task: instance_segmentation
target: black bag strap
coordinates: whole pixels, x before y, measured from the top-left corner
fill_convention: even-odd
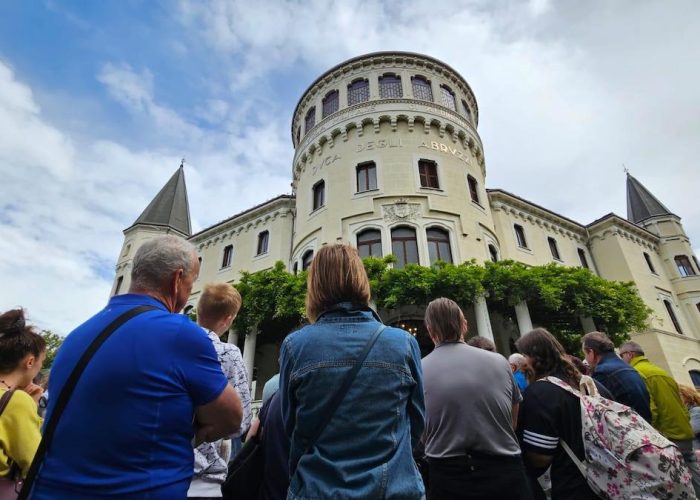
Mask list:
[[[2,414],[9,403],[10,400],[15,391],[15,389],[8,389],[3,395],[0,399],[0,415]]]
[[[363,351],[357,359],[353,367],[346,375],[342,383],[333,396],[313,437],[308,442],[304,454],[309,452],[319,438],[347,393],[357,374],[372,348],[382,332],[386,327],[386,325],[380,324],[366,344]]]
[[[52,439],[60,418],[70,398],[81,375],[96,352],[111,335],[125,323],[134,317],[150,310],[158,309],[154,306],[142,305],[123,313],[110,323],[90,344],[73,369],[58,396],[57,401],[50,418],[45,425],[43,435],[17,500],[24,500],[28,498],[40,466],[45,456]]]

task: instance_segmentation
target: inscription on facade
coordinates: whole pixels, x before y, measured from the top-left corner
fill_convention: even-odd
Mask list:
[[[330,155],[320,160],[320,162],[314,165],[312,169],[313,174],[315,174],[321,170],[322,170],[324,166],[329,166],[342,158],[338,155]]]
[[[390,139],[386,140],[382,139],[383,140],[372,141],[368,141],[364,144],[357,144],[357,153],[367,150],[368,151],[376,149],[393,148],[400,148],[404,147],[403,139]]]
[[[451,154],[456,157],[468,164],[469,162],[466,156],[460,151],[457,148],[449,146],[449,145],[435,141],[423,141],[419,147],[420,148],[424,148]]]

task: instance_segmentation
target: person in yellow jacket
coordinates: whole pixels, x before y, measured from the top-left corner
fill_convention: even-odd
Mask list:
[[[46,344],[42,336],[25,324],[24,312],[19,308],[0,315],[0,399],[10,390],[12,393],[0,417],[0,481],[14,481],[17,477],[12,477],[18,468],[20,477],[25,477],[38,447],[41,437],[40,431],[42,420],[38,415],[37,401],[42,395],[42,389],[31,382],[42,367],[46,352]]]
[[[694,488],[697,496],[700,497],[700,468],[693,450],[693,441],[694,435],[690,422],[688,411],[681,398],[680,390],[676,382],[666,371],[650,362],[645,355],[642,347],[637,342],[629,341],[620,346],[619,351],[620,357],[638,371],[646,383],[650,398],[652,417],[652,425],[663,435],[678,446],[692,474]]]

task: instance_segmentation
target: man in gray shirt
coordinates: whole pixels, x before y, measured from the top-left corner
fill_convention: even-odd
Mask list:
[[[508,361],[499,354],[468,346],[463,340],[467,330],[467,323],[459,306],[449,299],[439,298],[430,303],[426,309],[425,320],[428,331],[435,345],[434,351],[423,360],[424,388],[426,411],[426,425],[423,439],[430,472],[429,498],[445,500],[471,498],[492,500],[496,498],[531,499],[530,490],[522,461],[520,448],[514,431],[521,394],[513,378]]]

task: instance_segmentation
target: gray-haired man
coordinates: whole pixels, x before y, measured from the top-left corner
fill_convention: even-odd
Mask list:
[[[192,244],[176,236],[163,236],[147,241],[136,252],[132,265],[132,283],[128,294],[112,297],[105,308],[68,335],[53,365],[49,388],[54,397],[49,402],[46,419],[51,419],[58,396],[77,361],[100,332],[123,313],[144,305],[154,308],[131,319],[118,328],[97,351],[82,375],[63,414],[33,490],[33,499],[55,498],[88,499],[95,495],[160,498],[185,498],[193,468],[192,440],[212,441],[236,432],[240,426],[242,414],[240,399],[223,374],[212,343],[204,331],[179,312],[186,303],[199,270],[199,259]]]

